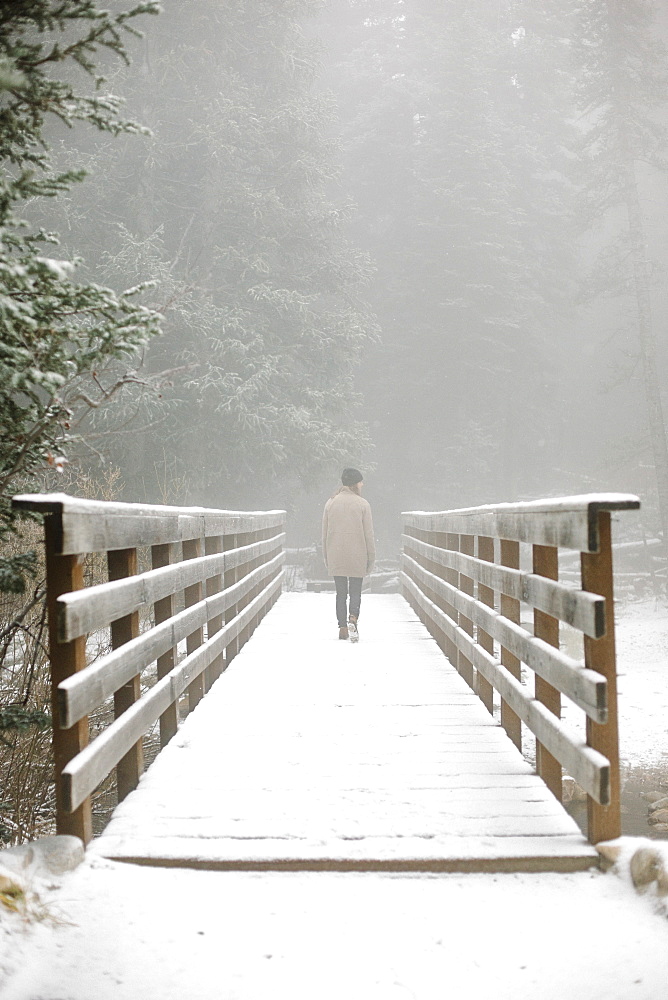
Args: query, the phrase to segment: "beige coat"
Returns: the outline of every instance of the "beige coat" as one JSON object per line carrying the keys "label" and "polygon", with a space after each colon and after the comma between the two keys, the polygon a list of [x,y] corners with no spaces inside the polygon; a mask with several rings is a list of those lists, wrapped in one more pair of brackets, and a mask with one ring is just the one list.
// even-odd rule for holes
{"label": "beige coat", "polygon": [[370,503],[349,487],[342,486],[326,503],[323,516],[322,535],[323,557],[330,576],[363,577],[372,571],[375,558],[375,547]]}

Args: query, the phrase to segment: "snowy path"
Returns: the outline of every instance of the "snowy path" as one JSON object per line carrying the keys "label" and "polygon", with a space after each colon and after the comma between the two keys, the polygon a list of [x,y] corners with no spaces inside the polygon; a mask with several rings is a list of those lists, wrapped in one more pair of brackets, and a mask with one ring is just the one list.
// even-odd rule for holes
{"label": "snowy path", "polygon": [[[460,1000],[578,1000],[666,1000],[668,996],[668,920],[654,893],[638,896],[627,878],[599,872],[470,874],[452,873],[203,871],[141,867],[100,857],[109,827],[76,872],[35,885],[48,918],[25,923],[14,914],[0,913],[0,997],[4,1000],[279,1000]],[[443,657],[438,653],[438,671],[430,655],[431,641],[418,642],[409,612],[399,622],[395,599],[366,599],[362,641],[357,648],[332,640],[331,596],[308,595],[306,605],[287,594],[219,684],[192,715],[162,759],[184,760],[183,769],[173,769],[173,790],[181,818],[191,833],[211,828],[212,804],[224,818],[225,796],[238,794],[252,771],[278,781],[278,759],[288,743],[320,735],[320,755],[282,772],[285,788],[318,791],[321,804],[336,785],[313,781],[319,769],[325,775],[322,743],[332,739],[332,714],[350,715],[348,736],[358,751],[376,733],[385,747],[397,724],[378,729],[384,714],[395,719],[408,683],[423,696],[440,690],[443,705],[450,704],[455,689],[462,708],[470,704],[466,690],[442,677]],[[156,763],[141,783],[147,806],[126,804],[114,823],[118,831],[142,819],[158,832],[166,818]],[[293,633],[295,614],[310,650],[306,666],[283,654],[279,631]],[[374,796],[387,812],[389,791],[412,790],[404,770],[392,782],[376,779]],[[209,750],[220,749],[210,767],[195,738],[201,717],[210,718]],[[455,797],[452,768],[440,777],[441,798]],[[252,666],[251,653],[264,643],[266,664]],[[226,731],[242,735],[248,727],[248,743],[227,743]],[[358,724],[344,706],[355,690]],[[245,701],[256,706],[251,726],[241,713]],[[239,754],[254,745],[253,759],[243,764]],[[198,802],[208,816],[200,819],[189,808]],[[483,709],[483,732],[492,734],[491,721]],[[265,779],[256,788],[255,803],[270,783]],[[410,655],[400,635],[413,633]],[[481,802],[472,788],[469,806]],[[308,803],[296,812],[303,823]],[[457,735],[449,724],[442,736]],[[381,689],[385,700],[373,702]]]}
{"label": "snowy path", "polygon": [[426,870],[436,871],[575,870],[595,864],[597,857],[576,826],[449,664],[404,600],[398,596],[365,596],[359,645],[337,641],[332,595],[286,594],[142,780],[139,788],[117,810],[104,835],[90,849],[103,857],[182,866],[229,869]]}
{"label": "snowy path", "polygon": [[652,912],[652,904],[614,875],[599,872],[511,874],[259,873],[150,869],[95,858],[86,862],[46,899],[61,926],[38,924],[4,939],[0,920],[0,995],[3,1000],[303,1000],[576,1000],[664,1000],[668,994],[668,921]]}

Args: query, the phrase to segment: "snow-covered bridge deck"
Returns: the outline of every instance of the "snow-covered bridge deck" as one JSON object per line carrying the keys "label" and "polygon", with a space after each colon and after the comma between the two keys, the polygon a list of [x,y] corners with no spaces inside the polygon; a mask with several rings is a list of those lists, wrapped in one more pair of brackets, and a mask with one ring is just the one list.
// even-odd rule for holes
{"label": "snow-covered bridge deck", "polygon": [[577,870],[597,864],[596,851],[447,660],[402,596],[364,596],[359,645],[338,641],[332,595],[288,593],[279,602],[114,815],[105,832],[89,849],[106,857],[148,864],[216,869],[448,871]]}

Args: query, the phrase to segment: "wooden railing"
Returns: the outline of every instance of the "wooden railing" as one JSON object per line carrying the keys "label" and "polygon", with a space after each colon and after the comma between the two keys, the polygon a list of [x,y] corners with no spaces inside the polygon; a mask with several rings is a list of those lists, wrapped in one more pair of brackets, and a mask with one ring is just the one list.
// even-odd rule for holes
{"label": "wooden railing", "polygon": [[[119,802],[136,786],[143,769],[142,737],[160,720],[160,740],[163,747],[178,729],[179,703],[186,699],[190,712],[233,658],[281,593],[285,511],[245,512],[89,501],[58,494],[15,496],[14,507],[44,512],[57,814],[57,832],[76,834],[87,843],[92,837],[91,794],[115,767]],[[89,743],[89,715],[114,696],[114,721]],[[98,552],[96,571],[105,560],[104,582],[84,587],[84,556]],[[87,636],[109,636],[111,648],[89,663]],[[157,670],[156,682],[142,692],[142,677],[153,664]]]}
{"label": "wooden railing", "polygon": [[[536,769],[559,800],[562,795],[562,767],[587,792],[589,840],[593,843],[620,836],[619,764],[611,532],[611,511],[635,509],[640,505],[636,497],[612,494],[585,496],[439,512],[412,512],[403,514],[402,591],[447,656],[492,713],[495,689],[500,697],[500,720],[510,738],[522,750],[522,723],[536,736]],[[581,552],[581,585],[559,582],[559,548]],[[586,713],[586,738],[582,738],[560,720],[562,694]],[[582,658],[574,657],[559,649],[559,622],[563,622],[584,636]],[[522,664],[536,675],[533,694],[521,681]],[[521,608],[529,610],[533,621],[520,625]]]}

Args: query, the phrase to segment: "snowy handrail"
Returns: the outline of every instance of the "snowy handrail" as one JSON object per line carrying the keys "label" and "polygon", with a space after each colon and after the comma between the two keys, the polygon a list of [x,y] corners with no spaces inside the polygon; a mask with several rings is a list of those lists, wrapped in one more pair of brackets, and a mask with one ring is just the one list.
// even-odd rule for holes
{"label": "snowy handrail", "polygon": [[[143,737],[159,719],[161,747],[165,745],[177,731],[179,703],[186,693],[190,712],[244,644],[280,595],[283,574],[285,511],[249,512],[89,501],[62,494],[14,496],[13,506],[44,513],[52,693],[53,737],[56,772],[56,820],[58,832],[74,834],[87,843],[92,837],[92,793],[115,767],[119,801],[137,786],[143,767]],[[89,715],[113,696],[114,721],[89,743]],[[91,586],[84,585],[84,554],[106,553],[105,581]],[[92,662],[88,662],[89,637],[109,635],[111,648]],[[155,664],[155,682],[147,687],[147,669]],[[140,611],[149,611],[147,627],[140,631]]]}
{"label": "snowy handrail", "polygon": [[[523,722],[536,737],[536,769],[559,800],[562,794],[562,765],[585,790],[588,798],[588,835],[592,843],[616,837],[621,833],[611,530],[611,512],[639,508],[638,497],[618,494],[594,494],[582,496],[436,512],[408,512],[403,514],[402,591],[450,660],[492,713],[494,709],[494,689],[500,696],[501,725],[521,751]],[[558,581],[558,548],[581,551],[581,576],[579,586]],[[587,739],[582,739],[560,720],[562,693],[585,712]],[[584,659],[575,659],[559,649],[559,622],[583,634]],[[529,694],[521,679],[522,663],[535,673],[535,697]],[[522,604],[533,612],[533,630],[519,624]],[[532,573],[522,569],[521,545],[530,546]]]}

